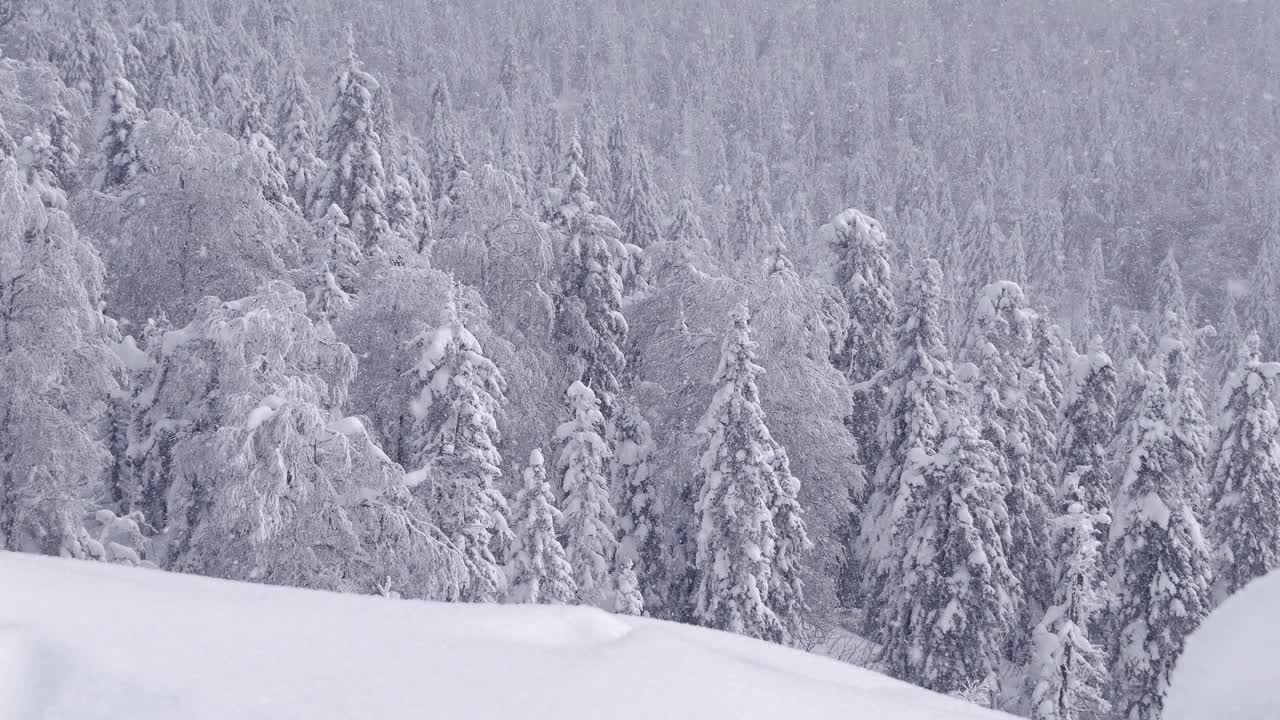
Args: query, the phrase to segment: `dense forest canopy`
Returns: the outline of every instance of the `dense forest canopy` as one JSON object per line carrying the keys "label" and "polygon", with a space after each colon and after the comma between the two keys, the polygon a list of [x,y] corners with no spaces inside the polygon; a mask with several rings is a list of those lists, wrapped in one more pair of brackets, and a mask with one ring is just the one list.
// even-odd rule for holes
{"label": "dense forest canopy", "polygon": [[1280,332],[1280,9],[1267,2],[740,1],[0,0],[0,548],[135,564],[256,582],[449,601],[575,603],[699,624],[830,653],[842,624],[866,636],[874,666],[911,682],[1038,718],[1158,719],[1170,670],[1186,636],[1222,597],[1280,563],[1280,426],[1273,403]]}

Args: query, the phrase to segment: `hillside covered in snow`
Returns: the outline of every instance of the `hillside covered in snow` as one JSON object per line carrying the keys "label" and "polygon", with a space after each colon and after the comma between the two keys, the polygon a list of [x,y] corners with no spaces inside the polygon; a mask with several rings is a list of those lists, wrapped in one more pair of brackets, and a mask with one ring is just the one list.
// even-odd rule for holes
{"label": "hillside covered in snow", "polygon": [[211,719],[465,718],[483,720],[721,718],[876,718],[880,720],[997,720],[1002,716],[870,672],[786,648],[718,632],[652,620],[614,616],[589,608],[453,605],[286,589],[0,552],[0,720]]}

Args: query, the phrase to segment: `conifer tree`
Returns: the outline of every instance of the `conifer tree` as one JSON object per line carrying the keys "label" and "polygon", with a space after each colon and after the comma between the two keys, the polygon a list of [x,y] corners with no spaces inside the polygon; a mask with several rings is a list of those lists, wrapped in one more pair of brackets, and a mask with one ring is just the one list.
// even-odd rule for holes
{"label": "conifer tree", "polygon": [[1174,250],[1171,246],[1158,268],[1155,282],[1154,297],[1152,306],[1153,318],[1151,325],[1153,336],[1159,338],[1175,334],[1185,335],[1190,332],[1192,318],[1189,316],[1187,299],[1183,286],[1180,269],[1176,259]]}
{"label": "conifer tree", "polygon": [[551,222],[567,235],[567,253],[557,306],[557,328],[577,363],[582,382],[593,390],[606,417],[612,417],[621,374],[626,366],[623,351],[628,325],[622,313],[622,280],[619,270],[626,251],[617,240],[620,231],[614,222],[602,214],[588,191],[588,181],[582,170],[582,152],[576,125],[566,154],[562,200],[551,215]]}
{"label": "conifer tree", "polygon": [[[879,222],[851,208],[832,219],[833,245],[837,258],[834,280],[843,293],[849,321],[842,346],[832,360],[856,388],[874,378],[890,361],[893,348],[893,325],[897,310],[893,295],[892,272],[889,266],[887,240]],[[879,417],[879,397],[874,388],[855,390],[854,414],[850,419],[850,429],[862,445],[862,462],[874,466],[878,456],[875,430]]]}
{"label": "conifer tree", "polygon": [[1132,720],[1157,720],[1160,716],[1169,678],[1186,639],[1210,609],[1210,561],[1201,534],[1201,528],[1189,502],[1196,468],[1175,432],[1177,403],[1165,375],[1171,341],[1166,339],[1164,351],[1151,362],[1141,408],[1135,424],[1137,436],[1120,487],[1115,496],[1113,525],[1110,534],[1110,552],[1117,569],[1111,584],[1116,600],[1109,619],[1111,686],[1110,700],[1117,715]]}
{"label": "conifer tree", "polygon": [[55,104],[51,110],[48,130],[50,153],[48,169],[59,188],[68,194],[76,192],[81,185],[78,170],[80,158],[80,149],[75,140],[75,132],[69,113],[61,104]]}
{"label": "conifer tree", "polygon": [[1246,330],[1258,332],[1263,341],[1262,352],[1265,357],[1280,357],[1280,269],[1280,220],[1273,220],[1262,241],[1249,290],[1250,303],[1245,312]]}
{"label": "conifer tree", "polygon": [[1046,402],[1037,404],[1033,399],[1047,395],[1038,367],[1031,367],[1033,314],[1028,310],[1020,287],[1008,281],[986,285],[979,299],[969,351],[979,371],[974,390],[978,424],[982,438],[994,446],[1002,458],[996,464],[997,472],[1008,475],[1003,480],[1011,535],[1007,555],[1009,566],[1021,583],[1022,630],[1012,633],[1014,657],[1021,660],[1028,647],[1025,633],[1043,613],[1052,600],[1052,567],[1048,552],[1047,501],[1052,498],[1053,441],[1051,419],[1044,416]]}
{"label": "conifer tree", "polygon": [[276,107],[277,146],[282,160],[284,177],[290,193],[300,208],[312,208],[312,190],[319,186],[325,172],[324,163],[316,156],[316,145],[312,130],[314,119],[316,114],[310,88],[305,79],[300,63],[295,58],[289,63],[280,83]]}
{"label": "conifer tree", "polygon": [[634,153],[628,166],[621,192],[622,196],[619,202],[619,222],[625,242],[644,248],[650,247],[662,241],[662,223],[648,154],[643,147]]}
{"label": "conifer tree", "polygon": [[772,206],[772,191],[768,164],[764,156],[755,152],[749,152],[738,172],[736,185],[739,190],[734,204],[725,245],[720,248],[723,261],[738,262],[759,257],[760,253],[772,247],[780,234],[780,227]]}
{"label": "conifer tree", "polygon": [[429,112],[426,120],[427,124],[426,151],[433,198],[437,202],[444,198],[454,182],[456,173],[453,168],[451,161],[458,130],[455,124],[454,113],[450,91],[447,81],[442,76],[433,87],[429,102]]}
{"label": "conifer tree", "polygon": [[469,602],[492,602],[501,596],[504,584],[497,558],[504,557],[511,538],[508,522],[508,504],[496,486],[501,476],[501,459],[497,446],[501,439],[496,418],[504,401],[505,380],[465,325],[452,299],[446,308],[444,324],[417,337],[412,344],[420,353],[415,369],[419,389],[412,405],[416,442],[411,454],[414,466],[421,475],[420,494],[425,493],[438,526],[462,553],[469,574],[459,599]]}
{"label": "conifer tree", "polygon": [[362,258],[360,250],[351,234],[346,216],[337,205],[330,205],[328,212],[314,225],[316,240],[307,247],[307,264],[300,286],[307,298],[308,315],[318,320],[333,321],[337,316],[351,307],[358,282],[357,266]]}
{"label": "conifer tree", "polygon": [[711,247],[698,212],[698,204],[692,185],[686,183],[675,208],[674,214],[666,235],[670,242],[674,243],[685,258],[699,258],[704,261],[711,256]]}
{"label": "conifer tree", "polygon": [[1011,626],[1017,622],[1018,581],[1004,556],[1008,531],[1004,504],[1005,484],[994,446],[979,437],[971,419],[961,414],[949,417],[940,456],[923,466],[918,457],[912,458],[923,481],[902,524],[905,528],[885,604],[879,613],[885,667],[891,675],[939,692],[953,692],[987,680],[998,668]]}
{"label": "conifer tree", "polygon": [[571,417],[557,428],[556,437],[562,444],[557,464],[565,519],[566,552],[578,587],[579,599],[583,604],[598,605],[606,603],[611,588],[610,575],[618,545],[615,533],[617,519],[609,497],[607,471],[612,454],[605,440],[605,423],[596,394],[581,382],[574,382],[565,394]]}
{"label": "conifer tree", "polygon": [[756,343],[751,339],[747,309],[740,305],[731,316],[732,324],[723,344],[719,366],[713,379],[716,392],[697,429],[701,450],[695,486],[700,490],[695,512],[700,519],[697,537],[695,612],[697,624],[762,639],[781,640],[787,630],[768,603],[778,536],[771,507],[776,483],[780,482],[774,462],[774,443],[767,427],[755,380],[764,371],[756,362]]}
{"label": "conifer tree", "polygon": [[[1073,358],[1068,371],[1068,381],[1058,417],[1058,473],[1057,491],[1060,511],[1064,508],[1063,502],[1080,502],[1083,516],[1094,526],[1097,538],[1104,543],[1109,534],[1110,522],[1111,473],[1109,465],[1110,450],[1116,433],[1116,371],[1109,357],[1101,348],[1101,340],[1095,336],[1087,353]],[[1067,553],[1059,551],[1058,557],[1065,557]]]}
{"label": "conifer tree", "polygon": [[1101,286],[1105,279],[1105,263],[1101,240],[1096,238],[1091,245],[1084,272],[1084,283],[1080,301],[1076,338],[1085,341],[1101,331],[1101,324],[1104,320],[1101,309],[1104,305],[1104,293]]}
{"label": "conifer tree", "polygon": [[637,586],[647,598],[644,605],[652,609],[661,606],[659,587],[666,565],[662,550],[662,531],[658,489],[652,476],[651,459],[655,448],[649,423],[635,406],[634,401],[625,402],[616,417],[613,438],[615,449],[612,466],[612,485],[618,519],[619,558],[633,563]]}
{"label": "conifer tree", "polygon": [[786,450],[774,441],[772,463],[773,467],[770,508],[776,533],[775,550],[772,559],[768,603],[784,629],[779,641],[788,644],[796,644],[805,636],[808,609],[802,576],[804,572],[802,561],[805,554],[815,548],[808,535],[799,499],[800,481],[792,475]]}
{"label": "conifer tree", "polygon": [[523,472],[524,485],[518,494],[513,509],[514,539],[508,564],[511,577],[510,600],[515,603],[572,604],[577,600],[578,590],[565,551],[558,538],[558,529],[563,523],[563,516],[554,504],[554,497],[547,479],[543,454],[536,448],[530,454],[528,463]]}
{"label": "conifer tree", "polygon": [[136,127],[142,120],[142,113],[136,105],[136,92],[129,81],[121,77],[112,79],[104,98],[99,118],[98,134],[99,170],[94,185],[100,190],[107,191],[126,183],[138,174],[143,166],[134,137]]}
{"label": "conifer tree", "polygon": [[[848,379],[853,389],[853,411],[845,422],[858,444],[858,461],[869,475],[874,472],[879,459],[880,448],[877,433],[883,401],[882,389],[873,385],[875,376],[890,363],[893,347],[893,327],[897,310],[893,295],[892,272],[889,265],[887,240],[879,222],[852,208],[835,216],[831,223],[833,249],[836,255],[835,282],[842,292],[849,320],[842,345],[832,359],[833,363]],[[856,554],[850,546],[842,571],[841,586],[848,590],[856,587],[860,570]],[[850,517],[849,544],[856,542],[858,519]],[[856,509],[866,499],[852,497]]]}
{"label": "conifer tree", "polygon": [[[899,312],[893,360],[885,372],[886,404],[880,432],[883,450],[860,533],[860,544],[865,548],[868,608],[867,627],[883,643],[885,668],[894,675],[944,692],[984,680],[993,670],[1004,649],[1008,627],[1013,623],[1018,586],[1004,556],[1004,538],[1008,532],[998,454],[977,432],[966,412],[966,396],[958,385],[944,341],[940,315],[942,272],[936,260],[922,260]],[[949,582],[953,578],[966,578],[964,583]]]}
{"label": "conifer tree", "polygon": [[346,215],[358,243],[365,254],[379,252],[394,256],[400,250],[388,223],[385,209],[387,176],[382,159],[382,139],[374,128],[373,97],[379,86],[375,79],[362,69],[349,47],[337,67],[327,115],[327,126],[320,154],[325,164],[325,172],[315,187],[311,200],[313,214],[319,218],[335,203]]}
{"label": "conifer tree", "polygon": [[629,558],[622,561],[618,573],[614,608],[614,612],[621,615],[639,616],[644,614],[644,599],[639,587],[633,561]]}
{"label": "conifer tree", "polygon": [[[965,401],[954,377],[941,320],[941,269],[937,261],[925,260],[918,267],[897,314],[892,358],[882,377],[885,400],[878,433],[881,452],[860,524],[857,548],[862,552],[865,581],[864,594],[872,608],[883,607],[889,574],[895,571],[893,558],[906,521],[905,515],[923,480],[919,463],[911,459],[936,455],[944,438],[946,416]],[[874,632],[878,622],[869,616],[867,620],[867,632]]]}
{"label": "conifer tree", "polygon": [[1090,513],[1082,502],[1071,498],[1078,495],[1073,487],[1063,487],[1060,502],[1065,503],[1065,511],[1053,520],[1052,533],[1057,554],[1053,602],[1032,634],[1033,647],[1029,674],[1029,713],[1032,720],[1069,720],[1104,716],[1110,707],[1103,694],[1106,681],[1106,654],[1089,638],[1089,627],[1103,604],[1098,590],[1100,562],[1098,531],[1093,521],[1099,516]]}
{"label": "conifer tree", "polygon": [[1211,535],[1215,542],[1215,594],[1218,601],[1241,589],[1252,580],[1280,567],[1280,423],[1273,400],[1280,364],[1260,362],[1261,340],[1254,332],[1248,338],[1236,368],[1229,375],[1223,389],[1216,444],[1211,463],[1210,486],[1212,494]]}
{"label": "conifer tree", "polygon": [[1229,289],[1225,294],[1220,321],[1215,324],[1217,350],[1214,383],[1219,389],[1226,383],[1230,374],[1237,367],[1240,350],[1246,344],[1246,333],[1242,328],[1234,294]]}

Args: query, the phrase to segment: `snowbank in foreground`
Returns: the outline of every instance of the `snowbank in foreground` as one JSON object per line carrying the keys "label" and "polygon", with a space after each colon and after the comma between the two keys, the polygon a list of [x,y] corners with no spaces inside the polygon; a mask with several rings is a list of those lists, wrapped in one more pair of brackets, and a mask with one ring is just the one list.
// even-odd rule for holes
{"label": "snowbank in foreground", "polygon": [[1165,705],[1164,720],[1272,720],[1280,717],[1280,667],[1273,657],[1280,644],[1280,572],[1274,572],[1251,583],[1223,603],[1188,640],[1186,648],[1175,669]]}
{"label": "snowbank in foreground", "polygon": [[329,594],[242,584],[92,563],[0,553],[0,718],[77,720],[130,718],[271,720],[349,718],[467,718],[471,720],[610,720],[834,718],[867,717],[879,720],[995,720],[1004,716],[902,684],[874,673],[800,652],[724,634],[644,619],[621,618],[590,609],[513,606],[461,606]]}

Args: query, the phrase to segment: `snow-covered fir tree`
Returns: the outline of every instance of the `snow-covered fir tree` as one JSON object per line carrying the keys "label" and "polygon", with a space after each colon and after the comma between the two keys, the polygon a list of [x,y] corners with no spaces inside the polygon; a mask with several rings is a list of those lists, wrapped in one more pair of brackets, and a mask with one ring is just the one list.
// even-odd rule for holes
{"label": "snow-covered fir tree", "polygon": [[751,339],[747,307],[739,306],[731,314],[731,325],[723,343],[719,366],[712,381],[716,393],[697,428],[701,450],[694,486],[699,489],[695,511],[698,521],[694,620],[701,625],[758,638],[779,641],[785,638],[788,629],[770,606],[770,591],[778,534],[771,505],[776,484],[790,480],[778,478],[774,442],[766,424],[755,379],[764,371],[756,362],[756,343]]}
{"label": "snow-covered fir tree", "polygon": [[307,266],[302,270],[303,277],[298,285],[306,292],[309,313],[313,318],[331,321],[351,307],[359,279],[357,268],[362,258],[362,253],[350,231],[348,219],[337,205],[330,205],[326,213],[314,224],[315,238],[308,248]]}
{"label": "snow-covered fir tree", "polygon": [[662,241],[662,222],[648,153],[641,147],[633,155],[629,163],[621,191],[622,197],[619,203],[618,222],[626,242],[642,248],[650,247]]}
{"label": "snow-covered fir tree", "polygon": [[622,279],[619,269],[627,253],[618,239],[620,231],[615,223],[602,213],[589,193],[587,179],[582,170],[582,151],[576,126],[565,156],[564,184],[561,199],[551,214],[551,222],[567,235],[566,255],[557,306],[557,327],[577,365],[582,382],[596,395],[607,418],[613,415],[615,398],[619,390],[619,378],[625,366],[623,350],[628,326],[622,312]]}
{"label": "snow-covered fir tree", "polygon": [[652,476],[651,457],[655,450],[650,425],[636,406],[634,400],[626,400],[615,418],[614,441],[615,449],[612,464],[612,490],[618,521],[619,558],[632,564],[638,588],[646,598],[644,605],[653,609],[661,606],[660,586],[665,573],[662,516],[656,479]]}
{"label": "snow-covered fir tree", "polygon": [[143,164],[134,136],[137,126],[142,120],[142,113],[136,103],[136,91],[131,83],[123,77],[112,78],[108,91],[104,96],[98,123],[98,171],[95,181],[96,188],[106,191],[125,184],[141,171]]}
{"label": "snow-covered fir tree", "polygon": [[613,611],[620,615],[639,616],[644,614],[644,599],[639,587],[639,582],[634,567],[634,562],[628,558],[621,561],[618,571]]}
{"label": "snow-covered fir tree", "polygon": [[1020,660],[1027,649],[1026,631],[1051,603],[1052,571],[1048,548],[1047,502],[1053,495],[1052,419],[1044,416],[1047,403],[1035,404],[1034,397],[1047,395],[1039,368],[1032,366],[1033,315],[1026,305],[1021,288],[1010,281],[986,285],[979,298],[968,351],[978,370],[974,387],[977,418],[980,435],[997,449],[1001,457],[996,466],[1005,487],[1004,503],[1007,507],[1011,538],[1006,557],[1011,569],[1020,581],[1023,624],[1012,634],[1014,657]]}
{"label": "snow-covered fir tree", "polygon": [[365,253],[380,252],[394,256],[400,250],[388,223],[386,212],[387,175],[382,158],[382,139],[375,130],[373,97],[380,86],[373,76],[361,69],[354,53],[348,48],[336,69],[327,111],[327,125],[319,154],[325,165],[325,171],[314,187],[310,200],[313,216],[320,217],[335,203],[346,214],[361,248]]}
{"label": "snow-covered fir tree", "polygon": [[315,141],[312,128],[316,114],[310,88],[306,81],[299,61],[295,58],[287,64],[281,80],[276,102],[275,128],[277,133],[275,143],[283,162],[284,177],[290,193],[299,207],[308,208],[312,206],[311,190],[319,185],[326,166],[317,158]]}
{"label": "snow-covered fir tree", "polygon": [[[998,667],[1016,611],[1019,586],[1003,554],[1009,526],[1003,501],[1006,488],[998,453],[990,443],[980,438],[953,370],[943,336],[940,313],[942,273],[936,260],[924,260],[919,264],[899,312],[893,359],[885,372],[886,402],[880,433],[883,450],[859,536],[867,554],[868,629],[882,643],[885,668],[896,676],[937,690],[950,691],[985,681]],[[964,578],[964,583],[950,583],[950,577]]]}
{"label": "snow-covered fir tree", "polygon": [[565,393],[570,417],[556,429],[556,437],[561,444],[557,465],[565,524],[565,547],[582,603],[607,607],[612,587],[611,576],[618,546],[616,535],[617,518],[609,496],[608,471],[611,452],[605,440],[605,420],[600,408],[600,402],[591,388],[579,381],[573,383]]}
{"label": "snow-covered fir tree", "polygon": [[1112,475],[1109,461],[1111,448],[1116,434],[1116,372],[1110,358],[1102,349],[1101,339],[1095,337],[1085,354],[1072,358],[1068,370],[1066,387],[1058,418],[1057,496],[1061,507],[1061,498],[1069,497],[1081,504],[1100,541],[1105,541],[1109,534]]}
{"label": "snow-covered fir tree", "polygon": [[505,399],[505,380],[496,365],[485,355],[478,341],[466,326],[453,300],[445,308],[444,323],[419,335],[411,344],[420,354],[415,369],[418,391],[412,402],[415,441],[411,453],[418,495],[425,499],[438,526],[461,552],[469,575],[458,599],[468,602],[491,602],[500,598],[506,589],[499,559],[505,557],[511,539],[508,504],[497,486],[502,475],[497,419]]}
{"label": "snow-covered fir tree", "polygon": [[574,604],[579,594],[572,570],[558,536],[559,528],[563,523],[563,516],[555,506],[551,487],[547,480],[544,458],[540,450],[534,449],[530,454],[527,466],[523,470],[523,486],[517,495],[512,511],[514,537],[508,567],[511,584],[509,599],[513,602],[553,604]]}
{"label": "snow-covered fir tree", "polygon": [[1111,680],[1109,698],[1116,714],[1129,720],[1157,720],[1160,716],[1171,673],[1188,635],[1206,615],[1211,605],[1211,563],[1200,525],[1191,507],[1196,469],[1175,430],[1178,402],[1165,376],[1171,340],[1165,339],[1166,351],[1156,355],[1147,371],[1146,390],[1135,422],[1136,440],[1113,504],[1113,522],[1110,532],[1110,553],[1116,569],[1111,585],[1114,599],[1108,618]]}
{"label": "snow-covered fir tree", "polygon": [[1261,339],[1255,332],[1248,337],[1234,369],[1224,384],[1217,426],[1217,437],[1212,457],[1209,484],[1212,502],[1210,526],[1215,548],[1215,594],[1218,602],[1241,589],[1252,580],[1280,567],[1280,423],[1273,399],[1280,364],[1260,361]]}
{"label": "snow-covered fir tree", "polygon": [[1104,694],[1107,678],[1106,653],[1090,639],[1089,628],[1103,604],[1099,588],[1100,542],[1094,520],[1100,516],[1087,510],[1078,488],[1064,485],[1059,504],[1065,503],[1065,512],[1052,519],[1051,530],[1056,552],[1053,602],[1033,632],[1028,678],[1029,714],[1033,720],[1071,720],[1104,716],[1110,708]]}

